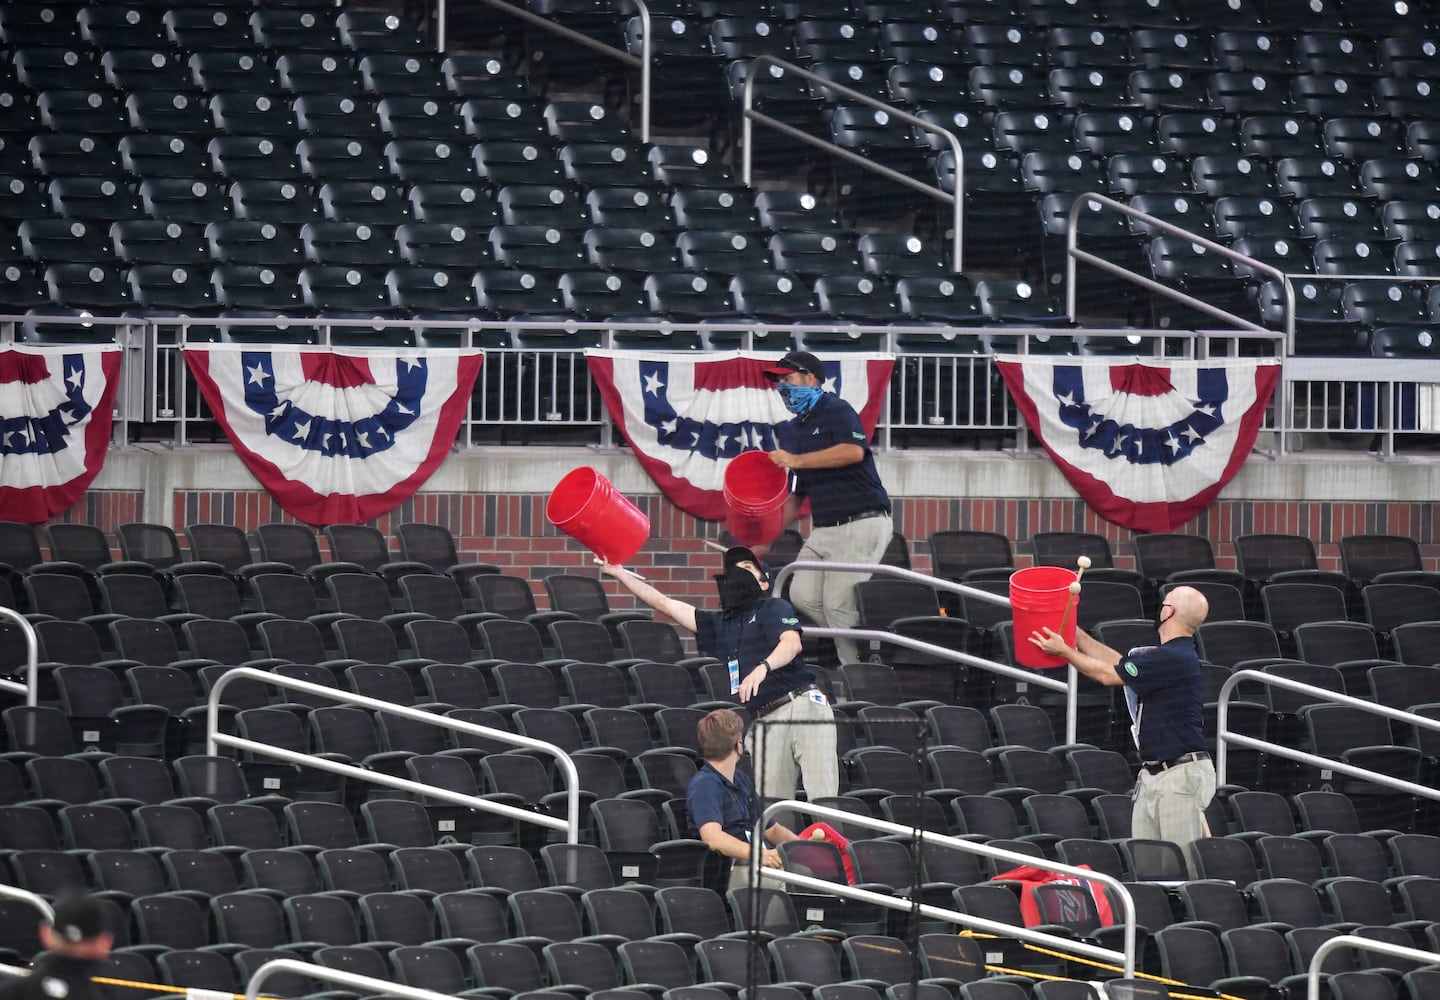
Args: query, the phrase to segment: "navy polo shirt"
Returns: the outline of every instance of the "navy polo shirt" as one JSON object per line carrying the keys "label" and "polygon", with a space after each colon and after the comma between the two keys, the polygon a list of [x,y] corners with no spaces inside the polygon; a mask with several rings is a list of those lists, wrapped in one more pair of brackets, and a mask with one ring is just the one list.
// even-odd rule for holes
{"label": "navy polo shirt", "polygon": [[[728,663],[732,658],[738,661],[741,680],[774,650],[782,634],[787,631],[802,632],[798,616],[789,602],[779,598],[762,598],[748,611],[742,614],[696,611],[696,631],[697,643],[702,652]],[[814,683],[814,677],[798,655],[790,664],[768,670],[755,696],[745,705],[755,708],[768,704],[795,689]]]}
{"label": "navy polo shirt", "polygon": [[1180,636],[1160,646],[1135,647],[1123,656],[1114,669],[1124,684],[1138,750],[1142,761],[1168,761],[1187,753],[1206,750],[1202,714],[1203,692],[1200,663],[1193,636]]}
{"label": "navy polo shirt", "polygon": [[817,452],[838,444],[857,444],[865,450],[861,462],[837,468],[792,470],[792,493],[809,499],[812,519],[819,524],[836,521],[860,512],[877,509],[891,510],[891,504],[875,466],[868,439],[853,408],[839,396],[826,392],[808,414],[780,423],[775,429],[777,444],[781,449],[797,454]]}
{"label": "navy polo shirt", "polygon": [[728,780],[706,761],[687,785],[686,803],[691,835],[698,840],[700,826],[717,821],[725,832],[749,844],[759,803],[750,776],[740,769],[736,769],[733,782]]}
{"label": "navy polo shirt", "polygon": [[0,999],[9,1000],[98,1000],[102,993],[101,988],[92,982],[92,977],[106,973],[106,967],[99,961],[69,957],[53,952],[43,952],[35,958],[30,975],[14,979],[5,976],[0,982]]}

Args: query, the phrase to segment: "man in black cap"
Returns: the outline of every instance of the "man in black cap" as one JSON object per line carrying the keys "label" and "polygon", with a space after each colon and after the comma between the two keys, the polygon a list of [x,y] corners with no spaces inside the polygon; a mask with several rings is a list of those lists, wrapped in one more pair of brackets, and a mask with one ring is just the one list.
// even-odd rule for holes
{"label": "man in black cap", "polygon": [[[801,499],[809,498],[812,529],[797,559],[879,564],[892,538],[891,502],[876,469],[868,438],[853,407],[838,396],[824,390],[825,372],[821,361],[809,352],[794,351],[764,371],[795,418],[775,426],[777,448],[769,454],[775,465],[791,471],[792,506],[787,509],[787,522],[794,519]],[[859,618],[853,587],[864,576],[838,573],[798,573],[788,593],[796,608],[814,621],[831,628],[855,627]],[[858,647],[852,639],[834,639],[840,663],[858,660]]]}
{"label": "man in black cap", "polygon": [[0,1000],[100,1000],[100,990],[92,982],[113,945],[113,935],[107,926],[105,910],[98,901],[82,896],[72,896],[58,899],[53,906],[53,920],[40,924],[39,937],[44,950],[33,962],[31,974],[23,978],[0,981]]}
{"label": "man in black cap", "polygon": [[731,691],[755,719],[746,746],[759,765],[759,794],[766,798],[790,798],[796,790],[797,770],[809,800],[838,794],[838,765],[834,719],[829,702],[801,657],[801,627],[793,607],[784,599],[768,596],[769,580],[763,565],[750,549],[738,545],[724,552],[723,572],[716,576],[722,611],[699,611],[694,605],[667,596],[623,568],[606,562],[602,568],[645,604],[696,634],[700,650],[729,664]]}

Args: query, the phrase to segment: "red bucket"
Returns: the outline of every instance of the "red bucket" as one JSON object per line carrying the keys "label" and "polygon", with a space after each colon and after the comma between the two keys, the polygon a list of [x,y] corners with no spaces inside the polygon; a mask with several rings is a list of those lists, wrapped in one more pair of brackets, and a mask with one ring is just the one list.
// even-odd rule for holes
{"label": "red bucket", "polygon": [[580,542],[601,558],[615,564],[622,564],[634,556],[649,537],[650,525],[649,518],[592,467],[581,467],[570,472],[556,485],[546,504],[546,518],[564,533]]}
{"label": "red bucket", "polygon": [[747,546],[760,546],[772,542],[785,526],[784,506],[789,494],[787,472],[773,463],[765,451],[752,451],[743,453],[730,461],[725,471],[722,492],[727,507],[726,526],[735,542]]}
{"label": "red bucket", "polygon": [[1051,668],[1067,665],[1064,659],[1043,653],[1029,641],[1030,634],[1045,627],[1061,633],[1067,643],[1074,645],[1076,635],[1079,598],[1075,597],[1067,615],[1066,610],[1073,600],[1068,587],[1078,579],[1075,571],[1063,567],[1041,566],[1019,570],[1010,576],[1009,596],[1011,601],[1014,627],[1013,638],[1015,659],[1021,665],[1034,668]]}

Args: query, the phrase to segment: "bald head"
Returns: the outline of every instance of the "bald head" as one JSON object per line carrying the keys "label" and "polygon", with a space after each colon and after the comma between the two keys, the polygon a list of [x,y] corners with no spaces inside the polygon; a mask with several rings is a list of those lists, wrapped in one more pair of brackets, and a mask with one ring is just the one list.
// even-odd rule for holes
{"label": "bald head", "polygon": [[1166,617],[1162,608],[1161,625],[1173,625],[1179,634],[1192,634],[1205,620],[1208,613],[1208,602],[1204,595],[1194,588],[1187,586],[1179,586],[1167,593],[1163,599],[1163,605],[1173,609],[1173,616]]}

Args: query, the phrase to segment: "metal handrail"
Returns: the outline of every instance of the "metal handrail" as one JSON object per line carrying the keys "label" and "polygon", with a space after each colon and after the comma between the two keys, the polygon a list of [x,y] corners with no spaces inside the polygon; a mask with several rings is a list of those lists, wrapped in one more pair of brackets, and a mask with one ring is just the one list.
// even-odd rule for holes
{"label": "metal handrail", "polygon": [[[916,651],[937,655],[955,662],[980,668],[1002,676],[1066,694],[1066,743],[1076,743],[1078,728],[1078,674],[1073,666],[1067,667],[1067,681],[1059,681],[1038,673],[886,631],[849,628],[809,627],[805,631],[812,636],[882,642]],[[798,560],[786,565],[776,572],[771,584],[772,593],[781,593],[784,585],[796,571],[849,572],[889,576],[922,583],[937,589],[1007,607],[1011,604],[1009,597],[900,567],[878,564]]]}
{"label": "metal handrail", "polygon": [[1422,797],[1440,800],[1440,789],[1430,787],[1361,768],[1347,763],[1229,731],[1228,718],[1231,695],[1241,683],[1248,680],[1314,696],[1324,701],[1361,709],[1387,718],[1399,720],[1440,731],[1440,720],[1435,720],[1287,678],[1269,674],[1261,670],[1245,669],[1231,674],[1222,685],[1217,696],[1217,750],[1215,764],[1217,784],[1225,784],[1229,744],[1270,753],[1286,759],[1332,771]]}
{"label": "metal handrail", "polygon": [[[494,8],[590,49],[612,57],[629,67],[641,69],[641,141],[648,143],[650,139],[652,37],[650,12],[643,0],[632,0],[638,9],[642,24],[642,55],[638,57],[622,49],[617,48],[504,0],[477,0]],[[437,53],[444,54],[446,50],[448,26],[448,0],[437,0]]]}
{"label": "metal handrail", "polygon": [[[1136,946],[1136,919],[1133,899],[1125,886],[1112,876],[1025,854],[997,848],[807,802],[788,799],[769,803],[756,821],[750,843],[764,844],[764,833],[776,812],[798,812],[817,818],[868,828],[1002,861],[1018,866],[1027,865],[1100,884],[1113,893],[1123,909],[1124,951],[1116,951],[1072,939],[1063,938],[901,898],[893,894],[883,894],[780,869],[764,869],[765,878],[819,892],[959,924],[974,929],[1102,961],[1122,964],[1125,977],[1133,976]],[[759,885],[761,852],[750,851],[750,885]]]}
{"label": "metal handrail", "polygon": [[38,698],[38,642],[34,627],[24,616],[10,608],[0,607],[0,618],[10,619],[18,625],[25,640],[27,661],[26,680],[24,684],[7,679],[0,679],[0,690],[20,694],[25,696],[27,706],[36,706]]}
{"label": "metal handrail", "polygon": [[[53,909],[50,903],[42,897],[32,892],[5,884],[0,883],[0,898],[6,898],[18,900],[29,904],[35,908],[46,922],[53,920]],[[30,973],[31,969],[5,964],[0,964],[0,975],[16,977],[22,977]]]}
{"label": "metal handrail", "polygon": [[1236,326],[1240,330],[1264,333],[1275,333],[1262,325],[1251,322],[1155,280],[1078,248],[1077,222],[1079,213],[1087,200],[1158,229],[1170,235],[1185,239],[1221,256],[1279,280],[1284,291],[1286,310],[1283,330],[1287,354],[1294,353],[1295,313],[1294,288],[1286,273],[1275,267],[1118,201],[1097,193],[1089,192],[1077,196],[1069,211],[1066,238],[1066,311],[1072,322],[1076,317],[1076,262],[1083,261],[1102,270]]}
{"label": "metal handrail", "polygon": [[260,987],[271,975],[283,972],[291,972],[321,981],[326,981],[363,990],[368,995],[377,995],[401,997],[407,1000],[453,1000],[452,995],[438,993],[430,990],[292,959],[273,959],[262,964],[247,981],[244,995],[247,1000],[257,1000],[261,996]]}
{"label": "metal handrail", "polygon": [[[781,133],[813,147],[828,151],[864,169],[952,205],[953,221],[951,271],[957,273],[962,270],[963,256],[962,226],[963,222],[963,151],[954,133],[896,107],[834,82],[794,64],[770,55],[761,55],[752,59],[747,68],[743,89],[741,150],[742,156],[742,182],[750,187],[753,181],[753,122],[757,121]],[[956,168],[955,192],[948,192],[937,185],[929,185],[828,141],[818,138],[754,109],[754,80],[759,68],[765,65],[772,65],[842,96],[893,116],[906,124],[941,137],[947,141],[955,158]]]}
{"label": "metal handrail", "polygon": [[[456,447],[471,447],[473,435],[483,428],[555,424],[596,429],[591,447],[611,448],[606,411],[585,370],[582,343],[557,348],[563,337],[525,338],[525,331],[599,332],[576,340],[613,343],[614,325],[576,320],[370,320],[302,317],[293,320],[293,329],[399,330],[429,346],[408,347],[396,342],[387,352],[453,353],[456,348],[429,343],[428,331],[447,331],[463,344],[469,335],[501,331],[518,346],[501,348],[480,343],[492,371],[501,366],[505,375],[498,385],[478,384]],[[882,353],[899,354],[909,368],[898,365],[890,385],[904,404],[908,398],[925,399],[923,413],[883,406],[877,428],[887,449],[893,432],[941,428],[1012,432],[1023,426],[1005,389],[993,375],[993,354],[942,343],[938,336],[960,334],[966,339],[1000,332],[999,328],[929,327],[919,323],[884,327],[840,322],[764,324],[730,321],[677,323],[659,320],[624,324],[624,329],[733,332],[744,350],[773,351],[765,335],[820,330],[872,337]],[[275,325],[274,319],[164,316],[126,319],[101,316],[88,332],[79,318],[65,319],[66,329],[80,336],[117,325],[134,335],[121,338],[131,360],[122,367],[115,446],[122,447],[133,440],[124,423],[128,414],[155,425],[166,437],[164,446],[184,446],[196,427],[218,429],[209,413],[197,404],[193,382],[179,357],[183,344],[197,345],[192,333],[200,327],[244,329]],[[1272,405],[1265,425],[1277,435],[1278,453],[1293,454],[1286,440],[1301,432],[1330,429],[1351,434],[1370,430],[1341,422],[1338,413],[1318,423],[1301,417],[1294,395],[1301,390],[1321,397],[1312,405],[1333,407],[1328,383],[1378,383],[1385,391],[1429,390],[1440,382],[1440,363],[1411,358],[1329,357],[1286,356],[1281,376],[1287,402]],[[1153,336],[1181,349],[1166,356],[1202,359],[1217,349],[1206,345],[1244,340],[1279,344],[1277,332],[1114,329],[1097,327],[1065,332],[1088,337]],[[557,395],[556,413],[540,408],[541,398],[556,378],[574,381],[575,392]],[[1056,332],[1038,327],[1007,327],[1005,337],[1043,338]],[[937,338],[933,348],[905,344],[897,336],[911,331]],[[1429,430],[1428,409],[1418,425],[1386,429],[1387,441],[1401,432]],[[282,339],[303,350],[326,350],[307,342],[316,338],[295,336]],[[27,317],[0,314],[0,343],[8,326],[23,323]],[[947,388],[932,377],[952,370],[958,381]],[[376,349],[354,341],[339,350],[359,353]],[[279,340],[252,345],[259,352],[279,346]],[[943,418],[925,419],[939,405],[948,408]],[[915,374],[926,384],[909,385]],[[971,399],[967,380],[975,380]],[[136,373],[141,361],[150,369]]]}
{"label": "metal handrail", "polygon": [[28,903],[37,909],[45,921],[53,919],[53,909],[50,903],[38,894],[6,884],[0,882],[0,898],[8,898]]}
{"label": "metal handrail", "polygon": [[[215,756],[219,745],[251,752],[373,783],[565,832],[567,843],[579,843],[579,777],[572,758],[559,747],[551,743],[413,708],[249,667],[235,667],[217,678],[209,694],[207,718],[207,755]],[[350,765],[218,732],[221,696],[230,681],[248,679],[393,714],[402,717],[544,753],[554,758],[566,780],[567,814],[564,820],[451,790]]]}
{"label": "metal handrail", "polygon": [[1315,951],[1306,974],[1306,1000],[1320,1000],[1320,975],[1324,960],[1334,951],[1340,948],[1352,948],[1416,962],[1425,965],[1440,963],[1440,953],[1419,950],[1353,935],[1342,935],[1324,940]]}

